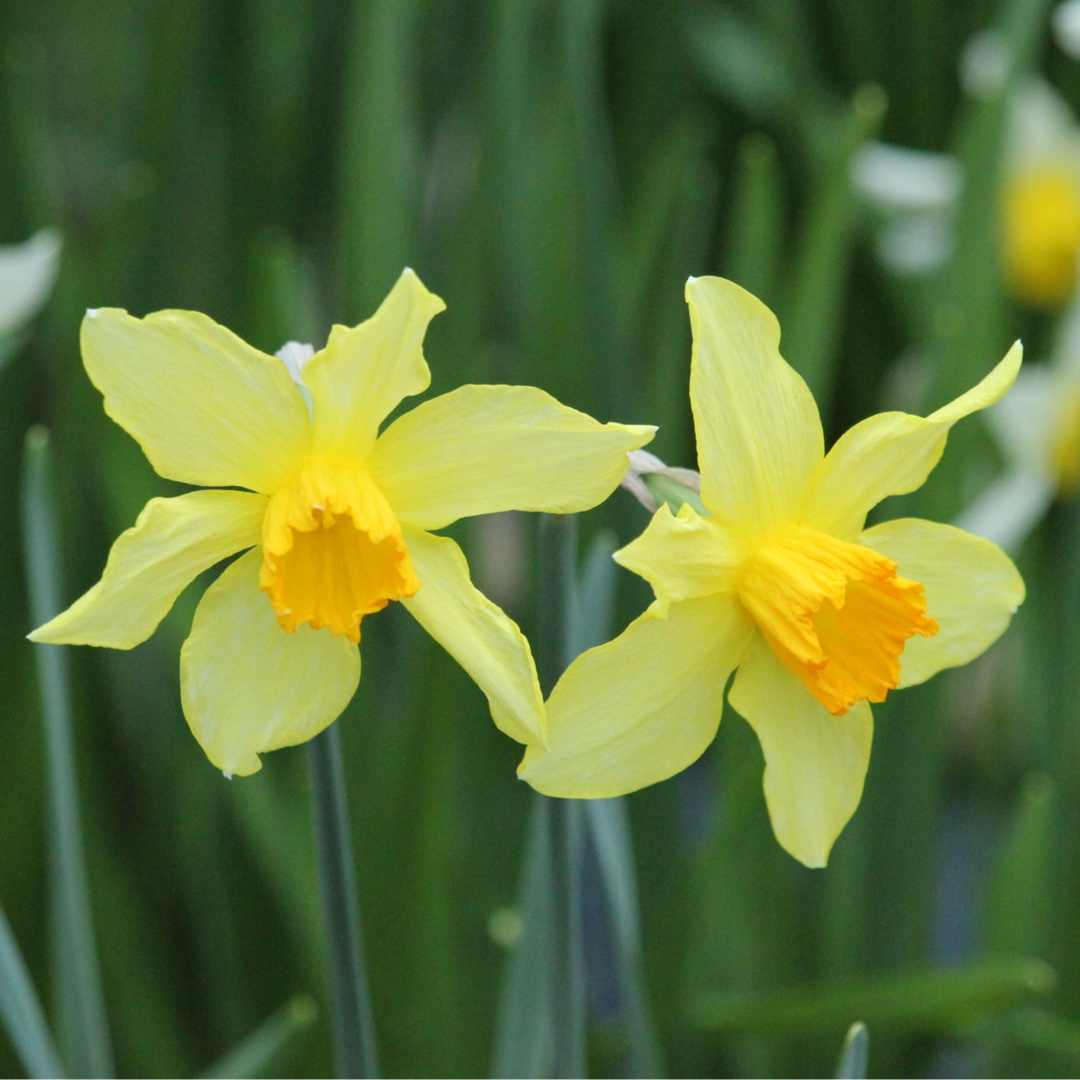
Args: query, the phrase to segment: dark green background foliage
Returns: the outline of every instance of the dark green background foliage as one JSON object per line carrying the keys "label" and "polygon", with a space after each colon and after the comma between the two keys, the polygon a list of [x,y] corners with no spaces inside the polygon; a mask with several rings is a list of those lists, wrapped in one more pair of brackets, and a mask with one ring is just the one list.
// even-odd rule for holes
{"label": "dark green background foliage", "polygon": [[[781,317],[784,354],[815,389],[830,440],[852,421],[896,402],[895,361],[910,348],[931,359],[933,377],[912,410],[930,411],[976,381],[1022,333],[1034,363],[1044,359],[1051,327],[1004,297],[995,258],[1003,94],[976,102],[959,92],[957,56],[972,33],[995,24],[1015,49],[1015,78],[1038,68],[1080,107],[1080,68],[1051,43],[1047,2],[909,0],[10,0],[0,6],[0,241],[14,242],[51,223],[65,235],[61,279],[27,346],[0,373],[0,687],[0,897],[44,999],[50,999],[41,721],[17,518],[24,433],[36,422],[53,432],[67,600],[96,581],[112,541],[151,496],[181,490],[155,476],[135,443],[107,419],[79,360],[78,325],[85,307],[198,308],[269,352],[291,337],[321,345],[331,324],[366,318],[406,264],[449,304],[426,339],[435,393],[469,381],[531,383],[600,418],[660,424],[653,450],[671,463],[693,465],[685,277],[719,271],[758,293]],[[748,726],[729,712],[707,757],[683,776],[631,797],[648,990],[672,1074],[829,1074],[850,1021],[868,1021],[873,1073],[1074,1074],[1080,1067],[1080,565],[1077,508],[1059,503],[1020,554],[1030,597],[1004,641],[972,667],[894,696],[880,709],[864,801],[824,871],[805,871],[773,841],[761,792],[762,755]],[[312,1076],[331,1069],[321,932],[303,751],[274,752],[256,777],[225,782],[189,735],[178,702],[178,652],[204,581],[189,589],[153,639],[129,653],[71,649],[79,775],[94,915],[118,1068],[123,1075],[181,1075],[203,1070],[297,992],[315,996],[321,1013],[276,1066]],[[488,931],[491,914],[515,901],[529,793],[513,774],[519,750],[492,727],[480,691],[400,609],[364,621],[362,688],[342,718],[372,993],[383,1068],[392,1075],[482,1075],[488,1072],[505,951]],[[918,148],[957,151],[967,170],[953,258],[931,283],[901,286],[876,264],[868,222],[846,181],[853,151],[872,136]],[[535,634],[534,522],[523,516],[456,528],[482,586]],[[997,465],[978,419],[956,429],[943,464],[925,490],[888,510],[950,519]],[[625,1035],[599,992],[589,1036],[594,1073],[624,1070]],[[642,509],[622,491],[580,522],[585,542],[602,526],[626,542],[646,524]],[[648,602],[644,584],[619,570],[618,628]],[[0,1074],[22,1068],[0,1034]]]}

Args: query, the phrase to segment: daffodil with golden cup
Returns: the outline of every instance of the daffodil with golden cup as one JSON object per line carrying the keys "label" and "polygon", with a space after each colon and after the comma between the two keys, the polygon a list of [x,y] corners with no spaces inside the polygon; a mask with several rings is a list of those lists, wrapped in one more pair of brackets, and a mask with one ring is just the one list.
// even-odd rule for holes
{"label": "daffodil with golden cup", "polygon": [[428,323],[445,305],[407,269],[374,316],[355,328],[335,326],[323,351],[290,343],[276,358],[261,353],[200,313],[163,311],[138,320],[115,308],[88,312],[82,331],[83,360],[109,415],[138,440],[159,475],[206,489],[150,501],[135,524],[113,546],[102,579],[66,611],[30,635],[34,641],[131,648],[150,636],[182,590],[204,569],[243,551],[205,591],[180,658],[184,715],[210,760],[228,775],[255,772],[262,752],[309,739],[340,715],[360,682],[360,620],[397,600],[456,658],[487,696],[495,724],[522,742],[545,740],[543,703],[529,646],[516,624],[472,585],[464,555],[454,541],[431,533],[462,517],[509,509],[569,513],[592,507],[614,490],[626,469],[626,453],[651,439],[652,427],[601,424],[535,388],[468,385],[419,405],[379,432],[380,424],[405,396],[423,392],[431,380],[421,347]]}
{"label": "daffodil with golden cup", "polygon": [[1018,344],[978,386],[926,418],[895,412],[875,415],[851,428],[825,455],[818,411],[806,384],[779,354],[779,324],[768,309],[743,289],[719,278],[698,278],[686,285],[694,340],[690,388],[697,437],[703,516],[685,503],[676,515],[662,504],[641,536],[616,554],[617,562],[648,580],[657,598],[617,639],[580,655],[559,680],[548,701],[548,744],[528,746],[519,774],[538,790],[553,796],[592,798],[620,795],[667,778],[697,760],[718,732],[725,685],[735,671],[728,701],[757,732],[765,758],[764,792],[776,836],[785,849],[808,866],[824,866],[831,847],[860,801],[872,740],[871,702],[980,655],[1003,631],[1024,595],[1023,582],[1009,558],[994,544],[947,525],[906,518],[864,529],[867,512],[885,497],[918,489],[939,460],[952,423],[999,400],[1015,379],[1022,355]]}
{"label": "daffodil with golden cup", "polygon": [[1023,303],[1042,310],[1057,311],[1074,297],[1080,272],[1080,130],[1067,102],[1046,81],[1031,77],[1010,98],[1003,173],[1003,262],[1010,291]]}

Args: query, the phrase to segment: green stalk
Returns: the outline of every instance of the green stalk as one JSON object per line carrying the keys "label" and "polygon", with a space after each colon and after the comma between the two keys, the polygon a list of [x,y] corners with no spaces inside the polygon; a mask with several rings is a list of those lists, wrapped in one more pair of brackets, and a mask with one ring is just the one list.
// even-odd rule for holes
{"label": "green stalk", "polygon": [[2,907],[0,907],[0,1019],[27,1074],[36,1078],[60,1077],[66,1075],[24,960]]}
{"label": "green stalk", "polygon": [[202,1074],[203,1079],[255,1077],[273,1075],[273,1070],[285,1053],[312,1024],[317,1016],[317,1008],[314,1001],[306,995],[297,995],[266,1020],[253,1032]]}
{"label": "green stalk", "polygon": [[[492,1066],[493,1075],[503,1077],[578,1077],[586,1075],[586,1003],[581,892],[581,873],[584,851],[585,825],[582,804],[575,800],[554,799],[534,793],[527,833],[525,857],[518,893],[523,932],[509,957],[501,991]],[[572,626],[575,616],[576,522],[572,516],[545,516],[541,519],[538,560],[542,586],[538,604],[537,667],[542,689],[548,694],[567,662],[572,644]]]}
{"label": "green stalk", "polygon": [[335,1057],[339,1077],[375,1077],[379,1073],[361,932],[355,868],[348,814],[343,761],[338,728],[334,723],[307,744],[319,878],[325,924]]}
{"label": "green stalk", "polygon": [[[94,934],[79,812],[66,649],[52,645],[35,646],[46,738],[47,807],[50,937],[57,1028],[64,1057],[73,1075],[99,1077],[115,1075]],[[58,543],[51,480],[49,434],[36,426],[26,436],[22,506],[24,554],[33,624],[42,625],[63,608]]]}
{"label": "green stalk", "polygon": [[553,949],[549,958],[552,995],[552,1019],[554,1026],[553,1059],[550,1076],[562,1078],[587,1076],[585,967],[582,928],[582,898],[581,877],[584,833],[583,806],[579,800],[557,799],[550,801],[552,845],[550,871]]}
{"label": "green stalk", "polygon": [[[553,1077],[580,1077],[586,1075],[586,1015],[585,968],[582,929],[581,871],[583,858],[584,827],[583,808],[578,800],[550,799],[551,857],[548,875],[551,900],[551,946],[548,957],[553,1033],[550,1073]],[[573,626],[578,622],[576,579],[577,547],[577,521],[573,515],[544,515],[541,519],[538,559],[542,587],[540,592],[538,674],[546,699],[564,669],[574,658]]]}

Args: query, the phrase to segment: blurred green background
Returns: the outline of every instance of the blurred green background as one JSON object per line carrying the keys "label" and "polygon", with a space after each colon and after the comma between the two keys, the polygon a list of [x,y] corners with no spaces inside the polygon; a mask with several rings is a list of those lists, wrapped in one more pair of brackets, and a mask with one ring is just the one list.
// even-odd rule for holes
{"label": "blurred green background", "polygon": [[[50,993],[42,728],[18,519],[24,435],[36,423],[53,433],[66,601],[97,580],[111,543],[151,496],[182,490],[154,476],[137,445],[108,419],[80,364],[77,329],[85,307],[198,308],[270,353],[290,338],[322,345],[331,323],[365,319],[407,264],[449,305],[426,339],[436,394],[468,381],[532,383],[601,419],[660,424],[652,450],[671,464],[695,464],[687,394],[690,340],[682,287],[688,274],[723,273],[761,296],[781,318],[784,353],[817,394],[828,438],[881,407],[929,412],[975,382],[1022,335],[1034,365],[1048,358],[1059,315],[1025,309],[1007,296],[999,263],[1003,136],[1010,93],[1036,71],[1080,108],[1080,65],[1054,42],[1046,0],[367,0],[9,0],[0,7],[0,242],[14,243],[51,224],[65,239],[59,281],[26,346],[0,370],[0,565],[0,898],[44,1000]],[[1080,513],[1060,499],[1019,551],[1030,596],[1004,640],[979,662],[880,706],[864,800],[824,871],[805,871],[774,843],[761,792],[762,754],[746,723],[730,712],[707,758],[678,778],[630,797],[649,1003],[671,1075],[831,1075],[848,1024],[868,1021],[871,1075],[1076,1075],[1080,1053]],[[206,1068],[295,994],[312,994],[320,1013],[272,1063],[282,1074],[323,1075],[331,1069],[321,926],[303,751],[274,752],[254,778],[225,782],[188,733],[179,705],[177,656],[204,581],[188,590],[156,635],[131,653],[70,649],[81,799],[94,919],[119,1074],[189,1075]],[[479,690],[401,610],[364,621],[362,688],[342,719],[366,944],[382,1067],[388,1075],[487,1075],[530,800],[514,771],[520,749],[495,731]],[[895,275],[875,254],[876,221],[849,180],[859,146],[872,139],[957,155],[964,172],[950,257],[922,279]],[[456,529],[482,588],[535,636],[535,522],[523,515],[469,522]],[[929,486],[885,510],[951,520],[1002,465],[979,419],[958,427]],[[598,1076],[632,1072],[621,1002],[606,985],[603,948],[591,958],[590,1069]],[[967,42],[991,27],[1007,61],[996,83],[966,94],[957,71]],[[604,528],[626,543],[647,517],[624,491],[579,522],[584,546]],[[644,583],[619,571],[616,631],[646,606]],[[0,1075],[21,1074],[14,1048],[0,1032]]]}

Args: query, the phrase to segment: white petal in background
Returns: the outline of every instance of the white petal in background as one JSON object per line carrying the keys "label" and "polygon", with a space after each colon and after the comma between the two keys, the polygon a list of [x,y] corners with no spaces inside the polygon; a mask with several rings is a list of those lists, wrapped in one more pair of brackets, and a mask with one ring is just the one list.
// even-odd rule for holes
{"label": "white petal in background", "polygon": [[1012,388],[1002,399],[984,413],[984,419],[1002,453],[1006,470],[976,497],[954,522],[959,527],[993,541],[1014,555],[1045,514],[1058,492],[1058,466],[1054,458],[1055,448],[1068,429],[1080,392],[1080,302],[1074,302],[1061,318],[1050,363],[1025,365]]}
{"label": "white petal in background", "polygon": [[1005,472],[987,487],[953,522],[957,527],[993,542],[1011,555],[1016,554],[1031,531],[1042,519],[1054,499],[1054,485],[1043,473],[1018,468]]}
{"label": "white petal in background", "polygon": [[861,149],[852,163],[851,181],[856,191],[881,220],[877,241],[878,253],[884,264],[901,277],[925,276],[944,263],[951,253],[953,242],[953,211],[964,182],[963,168],[953,155],[921,151],[874,141]]}
{"label": "white petal in background", "polygon": [[7,359],[19,343],[18,332],[44,304],[54,284],[58,269],[61,246],[60,234],[55,230],[46,228],[40,231],[22,244],[0,246],[0,363]]}
{"label": "white petal in background", "polygon": [[1060,49],[1074,60],[1080,60],[1080,0],[1067,0],[1057,5],[1053,12],[1051,22],[1054,38]]}

